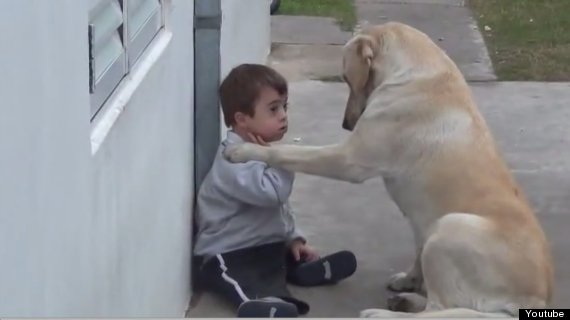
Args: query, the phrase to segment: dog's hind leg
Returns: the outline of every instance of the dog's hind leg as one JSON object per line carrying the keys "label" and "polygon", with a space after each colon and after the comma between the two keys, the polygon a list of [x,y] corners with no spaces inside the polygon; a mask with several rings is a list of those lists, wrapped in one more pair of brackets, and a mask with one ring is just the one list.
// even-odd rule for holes
{"label": "dog's hind leg", "polygon": [[493,226],[485,217],[463,213],[451,213],[439,219],[425,242],[421,258],[422,267],[427,293],[427,302],[425,310],[417,313],[394,312],[389,310],[369,309],[361,312],[361,317],[414,317],[435,318],[486,317],[517,317],[519,309],[525,307],[544,306],[539,302],[524,302],[526,297],[512,294],[512,286],[509,281],[513,271],[505,267],[506,263],[503,252],[507,252],[501,242],[490,236]]}
{"label": "dog's hind leg", "polygon": [[439,219],[435,224],[432,232],[428,237],[422,253],[422,265],[428,300],[428,310],[451,308],[463,308],[492,313],[503,313],[513,315],[518,315],[518,310],[527,303],[525,295],[532,296],[532,293],[517,292],[513,279],[512,264],[509,259],[509,253],[507,244],[497,237],[493,236],[495,226],[488,218],[466,213],[450,213]]}

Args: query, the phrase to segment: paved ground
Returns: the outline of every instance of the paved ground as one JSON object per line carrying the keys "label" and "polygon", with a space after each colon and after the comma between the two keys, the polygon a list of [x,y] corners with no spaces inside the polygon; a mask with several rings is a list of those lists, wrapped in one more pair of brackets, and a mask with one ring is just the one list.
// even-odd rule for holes
{"label": "paved ground", "polygon": [[277,15],[271,17],[272,42],[280,44],[301,45],[343,45],[352,36],[352,32],[342,31],[336,23],[334,18],[328,17],[285,16]]}
{"label": "paved ground", "polygon": [[468,80],[473,81],[487,81],[496,79],[492,69],[491,63],[481,35],[469,9],[462,0],[433,0],[429,1],[421,0],[355,0],[359,18],[361,25],[383,23],[390,20],[406,23],[423,31],[441,46],[455,62]]}
{"label": "paved ground", "polygon": [[341,73],[342,59],[341,48],[352,36],[352,32],[341,31],[333,18],[319,17],[273,16],[271,25],[272,39],[272,53],[270,57],[270,64],[281,73],[290,81],[297,81],[307,79],[321,80],[319,79],[338,77]]}
{"label": "paved ground", "polygon": [[[353,277],[335,286],[323,288],[292,288],[293,292],[310,303],[312,308],[309,317],[356,317],[361,309],[375,307],[384,307],[387,295],[385,284],[390,275],[406,268],[413,258],[413,247],[411,230],[388,196],[380,179],[375,178],[359,186],[298,173],[292,198],[293,204],[299,213],[298,221],[312,244],[324,253],[344,249],[353,250],[357,255],[359,266]],[[554,307],[570,307],[570,238],[565,235],[570,225],[570,109],[566,106],[570,98],[570,83],[501,83],[492,81],[472,83],[472,90],[507,160],[530,200],[551,242],[556,266],[556,284]],[[349,34],[339,31],[331,19],[317,19],[309,23],[303,18],[274,17],[273,30],[274,45],[270,63],[291,81],[290,132],[285,142],[312,145],[334,143],[346,134],[340,126],[348,91],[344,83],[306,80],[335,77],[340,74],[340,45]],[[388,17],[414,25],[422,29],[441,45],[458,64],[468,79],[480,81],[494,79],[486,52],[468,11],[461,0],[356,0],[361,24],[383,22]],[[233,317],[233,312],[215,297],[205,293],[188,315],[192,317]],[[319,32],[325,36],[314,39]]]}

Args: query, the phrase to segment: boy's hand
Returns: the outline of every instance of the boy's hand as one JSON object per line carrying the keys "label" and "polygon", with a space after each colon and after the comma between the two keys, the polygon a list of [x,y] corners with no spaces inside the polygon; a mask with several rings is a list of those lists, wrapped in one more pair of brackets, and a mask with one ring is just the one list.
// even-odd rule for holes
{"label": "boy's hand", "polygon": [[249,132],[248,135],[250,142],[253,143],[263,146],[269,146],[270,144],[264,141],[262,137],[258,135],[252,134],[254,133]]}
{"label": "boy's hand", "polygon": [[291,251],[295,261],[300,261],[301,257],[302,259],[303,257],[306,262],[316,261],[315,260],[319,259],[319,255],[316,250],[300,241],[301,240],[294,240],[292,244],[291,245]]}

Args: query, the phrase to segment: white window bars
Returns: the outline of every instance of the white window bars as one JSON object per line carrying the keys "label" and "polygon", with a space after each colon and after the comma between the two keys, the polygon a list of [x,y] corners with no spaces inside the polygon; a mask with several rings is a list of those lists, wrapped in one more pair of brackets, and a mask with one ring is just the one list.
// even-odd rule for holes
{"label": "white window bars", "polygon": [[88,37],[89,45],[89,86],[91,97],[91,118],[95,116],[123,78],[128,73],[149,44],[164,25],[161,0],[100,0],[90,12],[89,17]]}

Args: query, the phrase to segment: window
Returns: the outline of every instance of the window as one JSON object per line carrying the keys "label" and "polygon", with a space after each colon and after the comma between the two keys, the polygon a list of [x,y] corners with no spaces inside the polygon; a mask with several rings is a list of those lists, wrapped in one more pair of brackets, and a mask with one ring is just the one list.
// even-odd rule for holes
{"label": "window", "polygon": [[88,30],[89,50],[89,71],[90,80],[89,85],[91,97],[91,116],[94,117],[123,78],[130,70],[164,24],[162,13],[162,0],[99,0],[89,13],[89,26]]}

